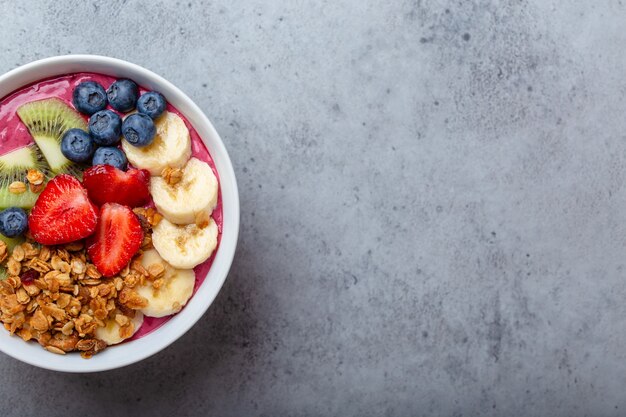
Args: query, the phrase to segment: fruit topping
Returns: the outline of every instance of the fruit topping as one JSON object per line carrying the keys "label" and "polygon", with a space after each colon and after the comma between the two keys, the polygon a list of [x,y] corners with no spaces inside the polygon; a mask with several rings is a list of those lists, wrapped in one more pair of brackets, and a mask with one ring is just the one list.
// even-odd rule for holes
{"label": "fruit topping", "polygon": [[99,165],[106,164],[111,165],[115,167],[124,171],[127,169],[128,163],[126,156],[121,150],[115,147],[101,147],[96,150],[93,157],[92,162],[93,165]]}
{"label": "fruit topping", "polygon": [[92,234],[95,230],[98,219],[98,209],[88,198],[87,191],[76,178],[66,174],[60,174],[51,180],[40,195],[30,214],[28,227],[35,241],[45,245],[54,245],[67,243],[82,239]]}
{"label": "fruit topping", "polygon": [[143,230],[137,217],[129,207],[114,203],[106,203],[101,208],[100,218],[95,233],[87,241],[87,251],[92,261],[100,273],[108,277],[116,275],[128,264],[140,247],[143,239]]}
{"label": "fruit topping", "polygon": [[217,245],[218,228],[213,219],[209,218],[208,223],[203,229],[194,224],[180,226],[163,219],[153,228],[152,243],[162,258],[175,268],[182,269],[190,269],[206,261],[212,254]]}
{"label": "fruit topping", "polygon": [[159,176],[165,167],[179,168],[184,167],[191,155],[191,141],[189,131],[181,117],[171,112],[167,112],[155,121],[156,131],[156,135],[153,141],[150,145],[142,147],[136,147],[129,143],[126,139],[122,139],[122,147],[128,159],[135,167],[142,168],[149,170],[152,176]]}
{"label": "fruit topping", "polygon": [[[9,238],[5,236],[0,233],[0,241],[4,243],[9,251],[11,251],[17,246],[21,244],[25,241],[25,237],[23,236],[18,236],[14,238]],[[2,245],[0,242],[0,246]],[[0,252],[1,254],[1,250],[0,248]],[[2,259],[1,255],[0,259]]]}
{"label": "fruit topping", "polygon": [[27,285],[31,284],[34,280],[39,278],[41,273],[33,269],[30,269],[23,273],[20,277],[21,283],[25,285]]}
{"label": "fruit topping", "polygon": [[143,324],[144,316],[141,312],[137,311],[134,312],[134,317],[130,318],[121,313],[122,312],[118,310],[111,313],[109,318],[102,327],[97,327],[94,333],[97,339],[104,341],[109,346],[117,344],[121,342],[135,334]]}
{"label": "fruit topping", "polygon": [[95,143],[102,146],[110,146],[119,142],[121,133],[122,122],[120,116],[116,113],[110,110],[102,110],[95,113],[89,118],[89,131]]}
{"label": "fruit topping", "polygon": [[68,160],[79,163],[85,163],[90,161],[95,151],[96,146],[89,133],[81,129],[74,128],[67,131],[63,136],[61,142],[61,151]]}
{"label": "fruit topping", "polygon": [[61,150],[61,139],[69,129],[76,128],[87,131],[87,124],[82,116],[61,100],[56,98],[51,98],[31,102],[24,104],[17,109],[17,113],[22,121],[27,127],[35,142],[40,149],[52,171],[56,173],[67,173],[80,177],[81,168],[65,157]]}
{"label": "fruit topping", "polygon": [[174,314],[180,311],[186,304],[192,295],[195,283],[195,272],[191,269],[176,269],[163,260],[156,250],[151,249],[144,252],[141,257],[141,264],[148,273],[152,281],[148,280],[142,285],[136,288],[137,293],[148,300],[148,305],[140,310],[144,315],[150,317],[162,317]]}
{"label": "fruit topping", "polygon": [[96,165],[84,171],[83,178],[83,183],[88,192],[89,197],[95,204],[100,205],[107,203],[116,203],[133,207],[141,206],[147,203],[150,198],[149,187],[150,179],[150,175],[147,170],[137,169],[130,169],[125,172],[111,165]]}
{"label": "fruit topping", "polygon": [[135,108],[139,95],[139,89],[137,85],[134,81],[127,79],[121,79],[116,81],[108,88],[107,93],[108,101],[112,108],[120,112],[129,112]]}
{"label": "fruit topping", "polygon": [[135,113],[127,117],[123,122],[122,131],[125,139],[132,145],[138,147],[144,147],[149,145],[153,142],[156,132],[156,128],[152,119],[147,115],[139,113]]}
{"label": "fruit topping", "polygon": [[107,95],[103,87],[98,83],[91,81],[87,81],[79,84],[73,91],[73,102],[74,106],[78,111],[87,115],[91,115],[105,108],[107,104]]}
{"label": "fruit topping", "polygon": [[16,207],[11,207],[0,212],[0,233],[9,238],[13,238],[22,235],[28,227],[28,217],[26,212],[22,208]]}
{"label": "fruit topping", "polygon": [[183,170],[167,168],[162,172],[161,176],[152,178],[150,185],[150,189],[155,205],[160,213],[172,223],[181,224],[188,224],[195,223],[197,218],[203,214],[207,219],[217,204],[218,190],[218,182],[211,168],[207,163],[195,158],[191,158]]}
{"label": "fruit topping", "polygon": [[31,208],[37,199],[38,194],[30,190],[25,184],[27,171],[39,172],[42,175],[42,183],[50,173],[50,169],[43,155],[39,149],[35,144],[16,149],[0,156],[0,208],[14,207]]}
{"label": "fruit topping", "polygon": [[145,114],[154,119],[158,118],[165,111],[167,103],[163,95],[155,91],[151,91],[143,94],[137,101],[137,109],[139,113]]}

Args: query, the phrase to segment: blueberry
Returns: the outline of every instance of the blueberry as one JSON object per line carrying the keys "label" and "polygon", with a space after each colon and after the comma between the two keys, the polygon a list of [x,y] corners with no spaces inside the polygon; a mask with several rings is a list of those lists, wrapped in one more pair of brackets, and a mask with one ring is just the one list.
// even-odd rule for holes
{"label": "blueberry", "polygon": [[89,123],[89,131],[95,143],[104,146],[109,146],[119,142],[120,139],[122,122],[120,116],[116,113],[110,110],[102,110],[90,116]]}
{"label": "blueberry", "polygon": [[151,91],[144,94],[138,99],[137,105],[137,109],[139,112],[147,115],[154,119],[158,118],[166,109],[166,101],[164,97],[159,93],[155,91]]}
{"label": "blueberry", "polygon": [[116,110],[122,112],[129,112],[135,108],[139,95],[139,90],[137,85],[134,81],[127,79],[121,79],[114,82],[107,91],[108,103]]}
{"label": "blueberry", "polygon": [[73,91],[73,103],[75,108],[80,112],[89,115],[91,115],[98,111],[103,110],[107,104],[107,97],[104,88],[98,83],[91,81],[87,81],[79,84]]}
{"label": "blueberry", "polygon": [[11,238],[21,235],[26,231],[28,224],[28,218],[26,212],[21,208],[15,207],[11,207],[0,212],[0,233],[5,236]]}
{"label": "blueberry", "polygon": [[150,145],[154,139],[156,132],[156,128],[152,119],[147,115],[139,113],[129,115],[124,121],[122,127],[122,131],[125,139],[132,145],[139,147],[144,147]]}
{"label": "blueberry", "polygon": [[126,157],[124,153],[119,149],[115,147],[101,147],[96,150],[92,162],[93,165],[99,165],[106,164],[111,165],[115,167],[124,171],[127,169],[128,162]]}
{"label": "blueberry", "polygon": [[89,161],[92,157],[96,147],[90,135],[82,129],[75,128],[67,131],[62,138],[61,143],[61,151],[65,157],[71,161],[81,163]]}

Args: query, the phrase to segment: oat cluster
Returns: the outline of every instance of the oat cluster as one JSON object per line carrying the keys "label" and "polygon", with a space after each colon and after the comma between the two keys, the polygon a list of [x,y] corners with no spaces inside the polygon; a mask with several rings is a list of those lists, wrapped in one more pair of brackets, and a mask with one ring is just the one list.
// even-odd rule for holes
{"label": "oat cluster", "polygon": [[179,183],[182,179],[183,175],[183,170],[180,168],[165,167],[161,174],[162,177],[168,185],[172,186]]}
{"label": "oat cluster", "polygon": [[[28,187],[30,191],[36,194],[40,193],[43,190],[44,186],[45,175],[41,171],[34,169],[29,169],[27,173],[26,179],[28,183]],[[8,189],[10,193],[15,194],[21,194],[27,191],[27,184],[21,181],[14,181],[9,185]]]}
{"label": "oat cluster", "polygon": [[[150,284],[157,290],[163,283],[165,265],[155,264],[146,269],[141,263],[141,250],[117,276],[109,278],[103,277],[89,260],[83,241],[60,246],[42,246],[29,239],[24,243],[16,246],[10,254],[4,242],[0,241],[0,264],[6,268],[6,279],[0,281],[0,320],[8,331],[26,341],[35,340],[50,352],[61,354],[78,350],[83,358],[89,358],[106,348],[106,343],[95,336],[96,329],[113,319],[120,327],[120,337],[126,339],[135,332],[132,320],[137,310],[146,307],[148,301],[134,290],[135,286]],[[151,247],[151,227],[160,219],[148,210],[139,214],[146,235],[142,247],[143,251]]]}

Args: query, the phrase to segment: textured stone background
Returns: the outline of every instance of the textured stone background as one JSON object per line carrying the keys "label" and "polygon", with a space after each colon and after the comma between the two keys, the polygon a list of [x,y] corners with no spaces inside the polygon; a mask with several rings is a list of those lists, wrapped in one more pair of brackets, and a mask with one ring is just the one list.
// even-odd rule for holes
{"label": "textured stone background", "polygon": [[241,190],[242,228],[236,262],[223,290],[202,321],[172,347],[140,364],[102,374],[70,375],[38,370],[0,354],[2,416],[218,415],[223,416],[539,416],[617,416],[626,414],[626,186],[626,37],[623,1],[502,0],[498,1],[393,0],[195,1],[20,2],[0,1],[0,72],[42,57],[71,53],[94,53],[123,58],[150,68],[180,86],[207,112],[230,150]]}

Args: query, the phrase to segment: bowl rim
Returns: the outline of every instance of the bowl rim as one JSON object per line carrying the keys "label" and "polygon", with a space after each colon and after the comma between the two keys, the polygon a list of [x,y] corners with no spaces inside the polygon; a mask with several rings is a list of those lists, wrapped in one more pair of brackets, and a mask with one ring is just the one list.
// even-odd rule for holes
{"label": "bowl rim", "polygon": [[[204,315],[219,293],[228,274],[234,258],[239,234],[240,218],[240,203],[235,173],[225,145],[209,119],[195,102],[181,90],[163,77],[141,66],[121,59],[98,55],[72,54],[45,58],[20,66],[0,75],[0,100],[15,91],[35,82],[52,77],[79,72],[91,72],[117,77],[126,77],[134,80],[143,87],[160,91],[166,98],[187,120],[196,130],[213,159],[220,178],[220,190],[222,194],[223,214],[223,227],[221,239],[214,261],[203,282],[183,310],[175,315],[166,323],[149,334],[131,342],[110,347],[86,361],[78,355],[57,355],[47,352],[35,343],[26,343],[16,336],[11,337],[6,331],[0,331],[0,350],[10,356],[31,365],[50,370],[75,373],[97,372],[119,368],[141,361],[161,351],[181,337]],[[19,85],[11,87],[4,87],[13,83]]]}

